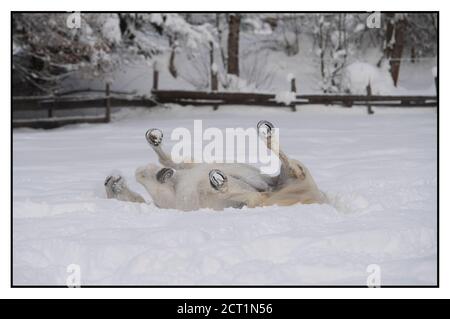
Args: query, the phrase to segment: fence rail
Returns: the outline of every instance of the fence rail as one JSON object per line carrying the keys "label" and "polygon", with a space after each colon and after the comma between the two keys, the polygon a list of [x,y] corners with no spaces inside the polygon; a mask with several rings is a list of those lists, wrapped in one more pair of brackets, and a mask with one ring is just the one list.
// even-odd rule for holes
{"label": "fence rail", "polygon": [[109,98],[101,97],[79,97],[75,98],[71,97],[52,99],[25,99],[13,97],[13,111],[20,111],[47,110],[51,108],[55,110],[79,109],[94,108],[104,108],[107,100],[109,99],[111,107],[124,107],[135,106],[150,107],[156,105],[155,101],[151,99],[139,97],[127,98],[115,97],[113,96]]}
{"label": "fence rail", "polygon": [[[39,111],[47,111],[47,117],[27,119],[13,119],[12,124],[14,128],[24,127],[39,128],[54,128],[70,124],[87,123],[106,123],[110,121],[111,107],[127,107],[131,106],[150,107],[158,105],[153,99],[141,96],[137,96],[135,92],[126,92],[110,90],[110,85],[106,83],[105,90],[87,89],[80,89],[58,93],[52,95],[42,96],[12,96],[12,108],[13,112]],[[86,109],[90,108],[104,108],[104,115],[96,116],[73,116],[55,117],[55,111],[60,110]]]}
{"label": "fence rail", "polygon": [[294,98],[286,104],[278,100],[275,94],[256,93],[214,92],[186,91],[153,90],[152,93],[156,100],[161,103],[172,103],[184,105],[207,106],[211,105],[217,108],[218,106],[230,104],[290,107],[294,112],[297,105],[320,104],[340,104],[346,106],[368,106],[407,107],[433,107],[437,106],[437,97],[430,95],[359,95],[337,94],[294,94]]}
{"label": "fence rail", "polygon": [[[338,104],[349,107],[354,106],[366,106],[369,114],[373,113],[372,106],[395,107],[434,107],[438,106],[437,96],[427,95],[372,95],[370,87],[367,88],[368,95],[324,94],[297,94],[293,92],[293,98],[287,104],[277,100],[277,94],[257,93],[229,92],[184,91],[178,90],[166,90],[152,89],[152,98],[145,96],[139,96],[129,92],[110,91],[108,84],[105,90],[78,90],[56,94],[51,96],[17,96],[12,98],[13,112],[22,111],[47,111],[48,118],[28,119],[13,119],[13,127],[53,128],[69,124],[110,122],[110,112],[112,107],[152,107],[159,104],[169,103],[198,106],[209,106],[216,110],[219,106],[232,105],[251,105],[281,107],[288,107],[295,111],[297,106],[313,104],[323,104],[327,105]],[[53,113],[57,110],[86,109],[87,108],[104,108],[106,113],[102,116],[85,116],[55,117]],[[96,94],[79,95],[87,92]]]}

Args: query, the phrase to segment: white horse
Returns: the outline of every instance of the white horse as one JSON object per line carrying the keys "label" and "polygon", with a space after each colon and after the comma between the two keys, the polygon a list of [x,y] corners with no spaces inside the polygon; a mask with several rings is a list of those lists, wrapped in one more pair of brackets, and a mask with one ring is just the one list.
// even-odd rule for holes
{"label": "white horse", "polygon": [[[309,171],[302,163],[285,155],[278,146],[278,154],[281,164],[280,173],[277,177],[261,174],[259,169],[247,164],[233,164],[175,163],[172,159],[162,148],[163,133],[158,129],[149,129],[146,134],[146,139],[158,156],[159,162],[163,167],[153,164],[138,168],[135,173],[136,180],[144,186],[151,196],[155,205],[161,208],[170,208],[188,211],[206,208],[221,210],[227,207],[240,208],[244,206],[253,207],[276,205],[284,206],[297,204],[326,203],[326,197],[318,188]],[[128,188],[123,176],[108,176],[104,183],[106,190],[107,197],[125,201],[146,203],[142,196]],[[258,132],[265,127],[266,145],[271,150],[274,146],[271,137],[272,124],[267,121],[259,121],[258,126]]]}

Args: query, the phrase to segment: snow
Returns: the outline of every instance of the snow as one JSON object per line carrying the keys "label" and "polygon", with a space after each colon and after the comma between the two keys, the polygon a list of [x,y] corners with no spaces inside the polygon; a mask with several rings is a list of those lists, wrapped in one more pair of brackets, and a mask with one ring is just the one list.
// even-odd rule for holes
{"label": "snow", "polygon": [[[319,60],[320,50],[314,46],[314,42],[307,34],[300,34],[301,47],[299,53],[293,56],[287,56],[283,51],[276,51],[255,45],[255,38],[242,33],[240,47],[242,51],[241,70],[241,75],[240,79],[227,78],[222,65],[217,43],[215,43],[215,63],[217,67],[219,78],[219,90],[250,92],[261,92],[270,93],[290,90],[290,84],[286,77],[291,74],[296,80],[298,94],[323,94],[323,88]],[[117,68],[111,87],[112,90],[135,90],[140,94],[148,94],[152,86],[153,76],[153,70],[151,66],[155,60],[159,62],[159,89],[196,90],[208,90],[210,77],[210,45],[207,41],[208,37],[200,34],[209,32],[204,26],[198,30],[198,26],[192,30],[185,30],[186,34],[196,33],[191,37],[200,41],[197,49],[180,51],[176,53],[175,63],[179,76],[175,79],[168,70],[170,50],[165,51],[160,55],[144,61],[135,61]],[[380,48],[365,49],[361,54],[350,55],[346,57],[347,69],[343,71],[344,82],[348,81],[347,88],[354,90],[356,94],[366,94],[366,87],[369,80],[374,83],[372,93],[380,92],[384,94],[409,95],[436,95],[434,79],[430,70],[438,61],[434,58],[420,60],[420,63],[411,63],[407,60],[402,61],[399,75],[398,88],[394,87],[389,72],[389,68],[385,64],[381,69],[375,66],[380,58]],[[104,82],[96,80],[89,81],[85,79],[70,78],[64,82],[67,90],[82,87],[104,89]],[[140,34],[139,42],[145,41],[150,42],[144,46],[157,46],[163,48],[165,44],[159,39]],[[152,19],[162,19],[161,14],[151,14]],[[177,28],[171,31],[181,32],[181,27],[176,24]],[[227,82],[228,88],[221,87]],[[343,50],[335,53],[343,54]],[[261,36],[261,42],[266,38]],[[338,54],[334,58],[340,58]],[[262,80],[267,77],[267,81]]]}
{"label": "snow", "polygon": [[373,94],[390,94],[396,90],[391,76],[389,72],[388,64],[384,65],[380,68],[365,62],[355,62],[346,67],[344,71],[344,85],[352,94],[366,94],[366,86],[370,83]]}
{"label": "snow", "polygon": [[253,31],[255,34],[264,35],[268,35],[272,34],[272,30],[269,24],[265,22],[264,22],[258,17],[253,16],[249,16],[244,18],[242,24],[250,26]]}
{"label": "snow", "polygon": [[232,92],[246,92],[250,93],[254,92],[258,92],[258,90],[255,86],[254,84],[250,83],[246,80],[233,74],[227,74],[225,78],[226,83],[227,81],[227,86],[225,90]]}
{"label": "snow", "polygon": [[215,40],[210,31],[209,26],[205,24],[194,26],[185,21],[179,14],[168,13],[166,14],[150,14],[150,21],[156,24],[160,25],[164,25],[165,31],[170,34],[185,38],[187,47],[190,48],[197,49],[200,43],[214,43]]}
{"label": "snow", "polygon": [[[15,129],[13,135],[13,284],[48,284],[65,285],[72,264],[81,266],[81,284],[136,284],[141,285],[164,284],[256,284],[315,285],[332,284],[365,285],[373,264],[381,268],[381,284],[436,284],[437,252],[437,115],[435,109],[392,109],[374,108],[376,114],[368,116],[365,109],[316,106],[298,107],[297,113],[286,109],[240,106],[225,106],[214,112],[210,108],[178,107],[128,110],[115,113],[111,124],[82,124],[51,130]],[[331,201],[332,205],[302,205],[248,209],[229,209],[219,212],[208,210],[189,212],[158,209],[152,204],[149,196],[133,177],[135,168],[148,162],[156,162],[156,156],[145,142],[144,135],[149,127],[162,128],[168,138],[172,129],[181,126],[192,128],[194,119],[203,119],[205,127],[252,127],[263,117],[280,127],[281,144],[286,153],[307,165],[319,186]],[[114,170],[120,170],[132,189],[143,195],[150,204],[128,203],[107,199],[103,187],[104,178]]]}
{"label": "snow", "polygon": [[105,22],[103,23],[102,28],[102,33],[105,39],[111,42],[112,43],[118,43],[122,40],[121,39],[120,23],[118,15],[114,14],[109,14],[111,15],[108,15]]}
{"label": "snow", "polygon": [[217,74],[218,70],[218,67],[216,63],[212,63],[211,66],[211,71],[213,74]]}
{"label": "snow", "polygon": [[354,30],[354,33],[357,33],[361,31],[365,30],[366,26],[366,25],[362,23],[358,23],[360,24],[357,24]]}
{"label": "snow", "polygon": [[154,13],[149,15],[149,21],[157,25],[162,25],[164,22],[162,14],[158,13]]}
{"label": "snow", "polygon": [[435,66],[432,68],[432,73],[434,78],[435,77],[436,79],[437,75],[437,66]]}
{"label": "snow", "polygon": [[294,74],[290,73],[289,72],[286,78],[288,82],[290,82],[295,78]]}
{"label": "snow", "polygon": [[282,92],[278,92],[275,96],[275,101],[279,103],[283,103],[285,105],[289,105],[294,101],[296,100],[296,94],[295,92],[283,91]]}

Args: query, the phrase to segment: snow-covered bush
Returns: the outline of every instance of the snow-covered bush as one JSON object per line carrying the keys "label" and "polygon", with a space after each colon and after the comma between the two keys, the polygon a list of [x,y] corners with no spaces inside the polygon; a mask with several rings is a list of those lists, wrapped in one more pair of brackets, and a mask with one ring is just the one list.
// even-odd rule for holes
{"label": "snow-covered bush", "polygon": [[358,16],[344,13],[338,14],[317,14],[315,19],[313,32],[316,43],[316,55],[319,61],[321,80],[320,85],[324,93],[335,93],[344,91],[342,84],[342,72],[348,62],[349,56],[351,56],[360,42],[360,35],[365,29]]}
{"label": "snow-covered bush", "polygon": [[345,67],[343,74],[343,89],[348,92],[354,94],[367,94],[366,88],[369,83],[372,90],[372,94],[391,94],[395,89],[395,87],[391,76],[389,72],[389,65],[386,63],[379,67],[363,62],[355,62]]}

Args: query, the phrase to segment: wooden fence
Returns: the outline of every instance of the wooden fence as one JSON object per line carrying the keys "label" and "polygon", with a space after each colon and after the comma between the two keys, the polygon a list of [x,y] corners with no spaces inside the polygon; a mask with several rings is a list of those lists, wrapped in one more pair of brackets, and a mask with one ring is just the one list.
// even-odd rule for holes
{"label": "wooden fence", "polygon": [[[46,111],[47,117],[27,119],[13,119],[12,124],[14,128],[22,127],[41,128],[47,129],[54,128],[70,124],[85,123],[106,123],[110,121],[111,115],[111,108],[116,107],[151,107],[157,105],[153,99],[146,97],[138,96],[131,92],[126,92],[112,91],[107,83],[105,90],[95,90],[89,89],[77,90],[46,96],[14,96],[12,99],[12,108],[13,112],[34,111]],[[104,109],[104,114],[96,116],[67,116],[61,117],[55,116],[55,111],[61,110],[88,109],[91,108],[99,108]]]}
{"label": "wooden fence", "polygon": [[[291,98],[287,104],[280,102],[275,94],[234,92],[162,90],[157,88],[158,76],[156,73],[151,97],[145,96],[139,96],[132,92],[124,92],[112,91],[107,83],[105,90],[77,90],[49,96],[28,96],[12,98],[12,112],[25,111],[46,111],[47,117],[43,118],[23,119],[13,119],[13,127],[52,128],[70,124],[85,123],[106,123],[110,121],[112,107],[152,107],[157,105],[170,103],[182,105],[209,106],[216,110],[221,106],[232,105],[250,105],[280,107],[288,107],[295,112],[298,106],[316,104],[332,105],[336,104],[348,107],[355,106],[362,106],[367,107],[368,114],[374,114],[372,107],[376,106],[391,107],[438,107],[438,100],[436,96],[428,95],[415,96],[403,95],[372,95],[371,88],[367,85],[367,95],[327,94],[296,94],[295,78],[291,84]],[[104,108],[104,114],[97,116],[77,116],[55,117],[55,110],[86,109],[87,108]]]}
{"label": "wooden fence", "polygon": [[294,98],[288,104],[278,101],[275,94],[254,93],[214,92],[153,90],[152,93],[156,101],[163,103],[171,103],[183,105],[206,106],[211,106],[216,109],[222,105],[252,105],[282,107],[290,107],[294,112],[297,106],[301,105],[322,104],[328,105],[335,104],[349,107],[354,106],[363,106],[367,107],[372,106],[395,107],[437,107],[437,100],[436,96],[428,96],[424,95],[420,96],[392,95],[372,95],[369,91],[367,95],[350,95],[338,94],[316,95],[296,94]]}

